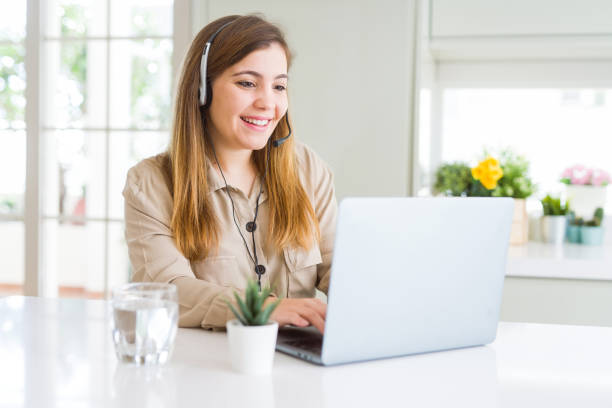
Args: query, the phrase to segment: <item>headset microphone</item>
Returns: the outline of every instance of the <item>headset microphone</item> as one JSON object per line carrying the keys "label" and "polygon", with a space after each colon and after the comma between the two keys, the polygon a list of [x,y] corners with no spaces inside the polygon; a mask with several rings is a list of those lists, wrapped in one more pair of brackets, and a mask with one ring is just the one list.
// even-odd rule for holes
{"label": "headset microphone", "polygon": [[272,141],[272,145],[275,147],[279,147],[282,144],[291,136],[292,132],[291,126],[290,126],[288,118],[288,111],[285,116],[287,127],[288,125],[289,130],[289,134],[286,136]]}

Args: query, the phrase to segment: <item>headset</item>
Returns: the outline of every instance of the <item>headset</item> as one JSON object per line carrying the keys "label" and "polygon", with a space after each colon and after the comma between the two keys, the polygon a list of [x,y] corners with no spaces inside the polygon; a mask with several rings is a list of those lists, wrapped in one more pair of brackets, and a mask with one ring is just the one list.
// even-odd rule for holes
{"label": "headset", "polygon": [[[264,174],[261,179],[259,192],[257,197],[254,218],[246,224],[247,231],[251,233],[253,250],[253,255],[238,224],[235,211],[235,206],[226,179],[220,166],[212,140],[208,140],[211,144],[215,161],[225,184],[225,190],[231,203],[233,220],[236,227],[241,237],[250,258],[254,265],[254,270],[258,277],[257,282],[261,293],[261,277],[266,271],[265,266],[258,263],[257,251],[254,234],[257,227],[256,220],[257,220],[260,198],[263,191],[263,187],[269,167],[270,151],[270,146],[279,147],[283,143],[291,136],[292,132],[287,111],[285,118],[289,131],[289,135],[267,143],[266,150],[266,164]],[[199,99],[200,108],[204,106],[209,102],[207,95],[207,62],[211,46],[216,36],[226,27],[236,21],[233,20],[224,24],[212,34],[205,45],[201,59],[200,70]],[[205,119],[205,112],[202,108],[202,122],[204,125]]]}

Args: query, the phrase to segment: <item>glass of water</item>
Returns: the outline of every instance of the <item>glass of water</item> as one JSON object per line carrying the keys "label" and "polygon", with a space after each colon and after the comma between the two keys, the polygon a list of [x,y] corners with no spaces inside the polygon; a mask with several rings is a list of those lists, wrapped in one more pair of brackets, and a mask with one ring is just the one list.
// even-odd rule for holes
{"label": "glass of water", "polygon": [[162,364],[168,360],[171,354],[178,325],[178,307],[176,286],[171,284],[157,283],[131,283],[114,289],[112,295],[112,335],[117,356],[120,361],[141,365]]}

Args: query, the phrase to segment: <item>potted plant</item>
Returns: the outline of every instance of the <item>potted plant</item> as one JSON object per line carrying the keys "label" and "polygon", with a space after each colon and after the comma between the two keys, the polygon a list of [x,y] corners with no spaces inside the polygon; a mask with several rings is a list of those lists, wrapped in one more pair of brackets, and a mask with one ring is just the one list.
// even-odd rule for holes
{"label": "potted plant", "polygon": [[605,207],[607,186],[612,181],[609,174],[604,170],[593,168],[588,168],[579,164],[565,169],[560,180],[562,183],[566,184],[567,198],[571,203],[577,217],[585,218],[590,217],[597,208],[601,207]]}
{"label": "potted plant", "polygon": [[265,306],[265,302],[271,293],[271,289],[267,287],[260,291],[258,284],[250,279],[246,288],[244,299],[234,291],[234,295],[239,312],[227,299],[226,303],[237,318],[226,323],[229,345],[230,359],[233,369],[241,373],[254,374],[267,374],[271,372],[274,356],[278,326],[277,322],[269,321],[270,316],[279,303],[280,299]]}
{"label": "potted plant", "polygon": [[497,186],[492,192],[492,197],[510,197],[514,198],[515,208],[511,232],[510,243],[516,245],[521,245],[527,243],[528,239],[528,218],[526,208],[526,199],[533,194],[535,190],[535,186],[529,176],[529,163],[524,157],[516,154],[507,148],[500,153],[500,160],[503,176],[499,181]]}
{"label": "potted plant", "polygon": [[460,162],[454,162],[441,165],[436,172],[434,187],[434,192],[437,194],[441,194],[447,196],[467,196],[474,181],[472,176],[470,167],[466,163]]}
{"label": "potted plant", "polygon": [[567,202],[562,205],[560,198],[554,198],[548,194],[546,197],[541,200],[543,211],[543,215],[541,219],[541,229],[543,241],[545,242],[557,244],[562,244],[565,238],[566,232],[567,215],[569,212],[569,205]]}
{"label": "potted plant", "polygon": [[581,243],[581,228],[585,221],[580,217],[576,217],[574,211],[570,211],[568,218],[567,234],[566,235],[569,243]]}
{"label": "potted plant", "polygon": [[529,169],[529,162],[521,156],[515,154],[510,150],[506,149],[500,153],[498,160],[489,155],[475,167],[471,168],[463,162],[447,163],[440,166],[436,172],[436,181],[433,189],[435,193],[448,196],[467,197],[514,197],[514,216],[512,222],[512,229],[510,233],[510,244],[519,245],[527,242],[528,234],[528,223],[525,199],[534,193],[535,187],[528,175]]}
{"label": "potted plant", "polygon": [[604,209],[600,207],[595,210],[593,218],[585,223],[581,228],[580,234],[581,236],[581,243],[589,245],[600,245],[603,243],[604,231],[602,225],[604,214]]}
{"label": "potted plant", "polygon": [[436,180],[434,184],[434,193],[446,196],[476,197],[491,197],[493,191],[497,186],[497,181],[504,175],[498,161],[489,155],[475,167],[471,168],[466,164],[462,162],[447,163],[440,166],[436,172]]}
{"label": "potted plant", "polygon": [[515,208],[510,240],[511,244],[523,244],[527,242],[528,236],[528,222],[525,199],[534,192],[535,187],[528,175],[529,164],[526,159],[507,149],[500,153],[500,161],[486,154],[486,158],[475,167],[470,169],[465,163],[459,162],[444,164],[438,168],[433,192],[448,196],[511,197],[515,199]]}

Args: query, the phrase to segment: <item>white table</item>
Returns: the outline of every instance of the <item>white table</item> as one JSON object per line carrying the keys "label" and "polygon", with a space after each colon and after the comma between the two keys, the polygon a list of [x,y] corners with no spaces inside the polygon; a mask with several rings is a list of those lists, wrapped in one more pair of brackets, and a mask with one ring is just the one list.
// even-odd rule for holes
{"label": "white table", "polygon": [[197,329],[179,329],[173,356],[168,366],[153,369],[119,364],[115,357],[109,331],[109,313],[105,301],[8,297],[0,300],[0,407],[187,407],[376,407],[399,406],[424,407],[590,407],[612,407],[612,328],[506,323],[500,323],[497,340],[488,346],[331,367],[319,367],[277,352],[272,375],[261,377],[236,374],[229,369],[226,333],[213,333]]}

